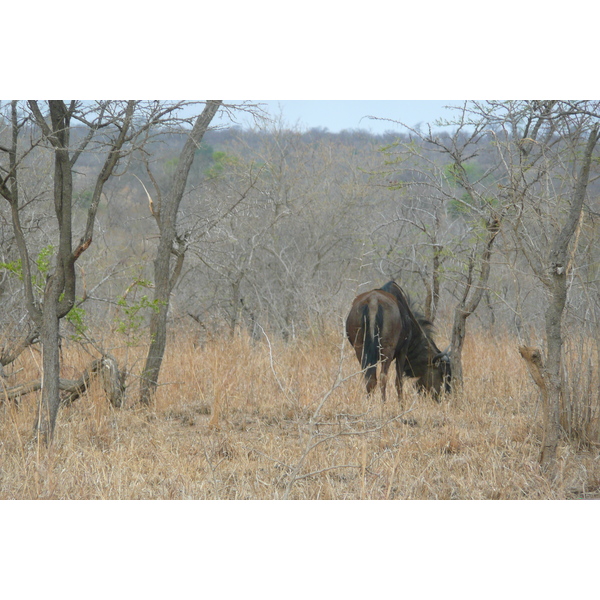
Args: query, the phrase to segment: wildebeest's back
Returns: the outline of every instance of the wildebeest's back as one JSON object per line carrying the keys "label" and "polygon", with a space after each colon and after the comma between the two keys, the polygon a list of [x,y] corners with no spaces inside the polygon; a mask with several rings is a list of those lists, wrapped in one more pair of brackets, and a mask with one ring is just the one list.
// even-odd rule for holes
{"label": "wildebeest's back", "polygon": [[[363,341],[367,333],[363,329],[365,322],[376,329],[374,333],[380,340],[380,346],[388,345],[391,340],[396,338],[401,315],[396,301],[393,295],[381,290],[373,290],[359,295],[355,300],[346,321],[346,334],[351,344],[355,346]],[[373,319],[369,319],[370,311],[373,312]]]}
{"label": "wildebeest's back", "polygon": [[442,379],[446,381],[446,390],[450,391],[449,382],[451,377],[450,360],[446,352],[441,352],[433,338],[434,326],[425,316],[413,309],[408,298],[396,282],[392,280],[385,284],[381,289],[390,294],[396,299],[404,323],[408,321],[405,326],[408,333],[404,373],[408,376],[420,378],[419,383],[427,389],[433,389],[438,394]]}

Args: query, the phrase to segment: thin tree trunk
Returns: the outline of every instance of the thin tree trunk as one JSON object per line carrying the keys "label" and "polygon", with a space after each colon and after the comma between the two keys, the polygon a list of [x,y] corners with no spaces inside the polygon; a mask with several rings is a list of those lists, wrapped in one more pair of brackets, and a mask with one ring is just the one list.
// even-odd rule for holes
{"label": "thin tree trunk", "polygon": [[562,327],[563,315],[567,297],[567,275],[569,270],[568,257],[569,244],[580,220],[589,179],[589,175],[593,152],[598,140],[598,125],[596,124],[590,133],[583,158],[567,220],[555,241],[549,255],[551,279],[550,284],[550,300],[545,315],[548,356],[545,372],[547,395],[547,400],[544,404],[544,435],[540,460],[541,466],[553,475],[556,469],[556,454],[560,433],[560,406],[562,390],[562,348],[563,344]]}
{"label": "thin tree trunk", "polygon": [[35,432],[45,444],[49,444],[53,438],[60,401],[60,365],[59,342],[59,328],[60,320],[57,312],[58,304],[57,300],[50,299],[44,307],[41,332],[40,336],[43,356],[42,363],[43,367],[42,380],[42,392],[38,407],[36,421],[34,427]]}
{"label": "thin tree trunk", "polygon": [[54,272],[47,281],[42,311],[42,324],[40,334],[43,356],[43,381],[41,398],[34,430],[47,445],[52,441],[60,402],[60,368],[59,335],[60,319],[67,314],[73,305],[75,293],[75,259],[72,253],[72,207],[73,177],[69,155],[70,133],[70,115],[63,101],[49,101],[52,129],[47,135],[54,148],[54,207],[59,229],[59,239]]}
{"label": "thin tree trunk", "polygon": [[[73,170],[75,163],[92,136],[91,131],[71,157],[70,122],[77,103],[73,100],[68,107],[62,100],[49,101],[50,126],[42,113],[36,100],[28,102],[36,123],[52,146],[54,158],[54,206],[59,236],[55,268],[47,283],[41,310],[35,305],[30,282],[25,282],[29,311],[36,324],[41,323],[40,333],[43,355],[43,375],[42,392],[34,429],[47,445],[52,441],[60,402],[60,370],[59,333],[60,321],[71,309],[75,302],[76,279],[75,262],[92,242],[95,218],[103,187],[112,174],[121,156],[121,150],[126,140],[132,120],[136,101],[128,101],[124,120],[119,128],[119,135],[112,145],[95,185],[92,203],[89,209],[85,233],[73,252],[72,225]],[[23,239],[20,249],[23,264],[28,257]],[[19,220],[13,216],[16,231],[20,228]],[[12,204],[14,211],[18,212],[16,201]]]}
{"label": "thin tree trunk", "polygon": [[154,299],[157,305],[150,321],[150,330],[151,340],[140,384],[140,403],[150,404],[158,385],[158,379],[166,346],[167,332],[167,319],[170,295],[180,272],[186,249],[180,247],[177,252],[177,263],[172,271],[171,266],[171,259],[176,238],[177,213],[183,196],[195,152],[220,106],[222,101],[208,101],[202,113],[198,117],[180,155],[172,185],[163,203],[155,214],[160,233],[159,245],[154,263],[155,291]]}
{"label": "thin tree trunk", "polygon": [[473,261],[469,266],[469,273],[464,295],[460,303],[455,309],[451,346],[452,372],[452,378],[459,389],[463,385],[462,352],[466,330],[466,320],[477,308],[487,287],[490,273],[490,262],[492,247],[500,228],[500,220],[494,217],[487,223],[488,237],[484,251],[481,258],[482,264],[478,281],[472,293],[473,286],[472,279]]}
{"label": "thin tree trunk", "polygon": [[432,257],[432,269],[431,280],[425,281],[426,290],[425,311],[425,317],[434,324],[436,318],[440,292],[440,255],[444,247],[437,243],[437,240],[434,238]]}

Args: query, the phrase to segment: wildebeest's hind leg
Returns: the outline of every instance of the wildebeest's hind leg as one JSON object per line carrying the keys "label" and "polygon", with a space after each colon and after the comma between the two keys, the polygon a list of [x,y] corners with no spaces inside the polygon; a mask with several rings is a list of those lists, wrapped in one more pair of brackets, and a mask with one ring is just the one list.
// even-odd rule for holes
{"label": "wildebeest's hind leg", "polygon": [[376,365],[366,369],[365,374],[366,386],[367,394],[370,395],[376,387],[377,383]]}
{"label": "wildebeest's hind leg", "polygon": [[385,402],[386,400],[386,392],[388,372],[389,368],[390,368],[393,357],[384,356],[382,361],[381,368],[380,379],[380,383],[382,395],[382,401]]}
{"label": "wildebeest's hind leg", "polygon": [[398,397],[398,401],[401,409],[403,409],[403,382],[404,366],[406,358],[406,354],[404,353],[396,357],[396,388]]}
{"label": "wildebeest's hind leg", "polygon": [[[370,395],[373,391],[377,384],[377,372],[376,374],[377,365],[365,366],[364,376],[366,387],[367,394]],[[364,350],[362,344],[357,344],[355,351],[358,361],[362,364],[364,359],[363,354]]]}

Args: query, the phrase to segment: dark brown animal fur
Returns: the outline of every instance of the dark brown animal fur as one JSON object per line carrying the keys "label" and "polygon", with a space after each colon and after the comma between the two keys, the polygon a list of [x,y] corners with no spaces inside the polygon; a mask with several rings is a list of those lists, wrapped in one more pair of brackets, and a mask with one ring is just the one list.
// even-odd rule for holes
{"label": "dark brown animal fur", "polygon": [[387,373],[392,361],[397,357],[399,345],[401,347],[402,320],[397,302],[393,295],[381,290],[375,290],[359,295],[354,301],[346,321],[346,333],[364,372],[367,392],[369,395],[377,385],[377,364],[381,362],[380,386],[384,402],[386,398]]}
{"label": "dark brown animal fur", "polygon": [[395,281],[390,281],[380,288],[396,298],[401,313],[407,315],[410,322],[410,332],[404,374],[410,377],[417,377],[417,385],[419,389],[430,392],[437,400],[443,389],[447,393],[451,393],[451,364],[450,357],[447,351],[441,351],[437,346],[433,338],[434,329],[433,324],[412,306],[406,295]]}
{"label": "dark brown animal fur", "polygon": [[[380,289],[359,295],[355,300],[346,321],[346,333],[365,372],[367,390],[370,394],[376,385],[376,370],[378,361],[382,364],[380,383],[384,402],[388,370],[392,361],[396,359],[396,387],[400,402],[402,398],[402,376],[416,377],[418,389],[429,391],[437,400],[442,390],[450,392],[451,371],[449,353],[440,351],[433,339],[433,324],[413,309],[404,292],[394,281],[390,281]],[[397,312],[390,307],[390,298],[396,306]]]}

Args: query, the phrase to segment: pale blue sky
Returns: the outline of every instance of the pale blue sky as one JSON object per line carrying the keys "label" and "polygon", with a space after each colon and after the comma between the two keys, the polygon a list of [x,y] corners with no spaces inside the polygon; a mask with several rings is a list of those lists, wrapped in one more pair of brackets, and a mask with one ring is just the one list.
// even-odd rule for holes
{"label": "pale blue sky", "polygon": [[[450,118],[453,112],[445,107],[461,105],[463,101],[437,100],[273,100],[269,101],[259,101],[272,118],[280,118],[285,126],[297,127],[302,130],[317,127],[327,128],[330,132],[338,132],[345,129],[363,129],[376,133],[383,133],[388,130],[400,130],[399,125],[387,120],[400,121],[411,127],[420,124],[434,123],[439,118]],[[240,124],[245,125],[248,121],[242,120]],[[371,119],[370,115],[379,119]]]}
{"label": "pale blue sky", "polygon": [[387,130],[399,128],[395,123],[367,118],[370,116],[402,122],[412,127],[420,123],[432,123],[441,117],[449,117],[451,112],[444,106],[455,105],[459,102],[435,100],[322,100],[296,100],[268,101],[269,112],[274,115],[281,113],[285,121],[292,125],[297,124],[301,127],[325,127],[334,133],[346,129],[365,129],[379,134]]}

